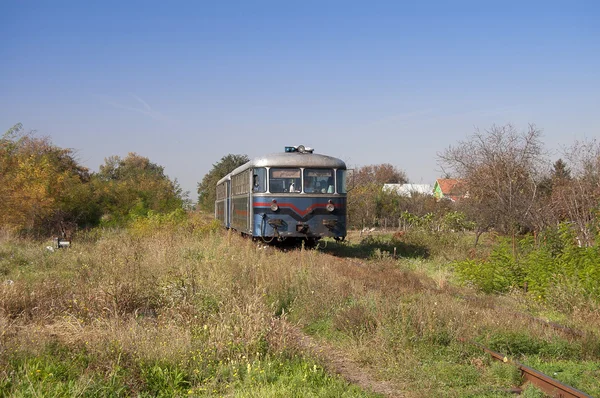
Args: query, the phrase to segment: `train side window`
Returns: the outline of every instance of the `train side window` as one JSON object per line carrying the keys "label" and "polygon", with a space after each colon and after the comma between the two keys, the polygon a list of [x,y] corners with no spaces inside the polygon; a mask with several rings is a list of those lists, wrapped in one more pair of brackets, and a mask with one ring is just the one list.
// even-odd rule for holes
{"label": "train side window", "polygon": [[254,168],[253,179],[253,192],[256,192],[261,193],[266,192],[266,169],[264,168],[256,168],[255,170]]}
{"label": "train side window", "polygon": [[339,194],[343,194],[347,193],[346,182],[346,170],[337,170],[336,176],[337,178],[337,193]]}
{"label": "train side window", "polygon": [[226,195],[226,187],[225,183],[223,183],[217,186],[217,192],[216,196],[217,200],[221,200],[225,199]]}

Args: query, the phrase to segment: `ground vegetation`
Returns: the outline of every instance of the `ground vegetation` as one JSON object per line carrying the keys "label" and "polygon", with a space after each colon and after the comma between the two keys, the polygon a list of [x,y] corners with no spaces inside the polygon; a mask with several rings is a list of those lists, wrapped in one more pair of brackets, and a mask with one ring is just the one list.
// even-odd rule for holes
{"label": "ground vegetation", "polygon": [[[519,374],[511,366],[495,362],[468,341],[478,341],[525,363],[542,363],[559,378],[565,374],[570,384],[593,395],[599,393],[600,351],[597,299],[573,286],[547,290],[540,300],[537,290],[512,289],[501,295],[487,292],[455,275],[453,261],[466,255],[489,256],[498,242],[487,236],[474,253],[469,235],[458,232],[447,234],[445,239],[416,227],[403,235],[351,233],[346,243],[330,242],[323,250],[275,249],[222,229],[209,215],[177,212],[151,215],[134,220],[126,229],[99,228],[80,234],[70,249],[50,251],[38,242],[12,238],[0,243],[0,390],[4,396],[27,395],[91,396],[100,395],[139,396],[392,396],[509,397],[508,388],[520,384]],[[584,333],[576,337],[531,320],[531,316],[547,316]],[[572,305],[558,305],[568,297]]]}

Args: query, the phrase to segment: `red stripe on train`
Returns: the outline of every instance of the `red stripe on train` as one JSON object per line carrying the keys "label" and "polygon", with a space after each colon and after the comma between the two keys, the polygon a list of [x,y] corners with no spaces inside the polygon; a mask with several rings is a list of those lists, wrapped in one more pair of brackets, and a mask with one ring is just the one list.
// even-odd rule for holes
{"label": "red stripe on train", "polygon": [[[283,203],[277,202],[277,204],[280,208],[285,207],[290,208],[300,215],[304,216],[309,213],[316,208],[325,208],[327,205],[327,203],[316,203],[310,206],[303,211],[301,210],[292,203]],[[268,202],[256,202],[252,204],[255,207],[270,207],[272,203]],[[339,207],[339,205],[334,204],[335,207]]]}

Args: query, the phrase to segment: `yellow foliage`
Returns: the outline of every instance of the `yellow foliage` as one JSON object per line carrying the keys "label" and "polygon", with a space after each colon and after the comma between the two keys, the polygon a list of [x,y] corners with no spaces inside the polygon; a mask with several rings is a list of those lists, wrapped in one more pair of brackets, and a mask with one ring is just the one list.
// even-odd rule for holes
{"label": "yellow foliage", "polygon": [[[62,195],[77,184],[82,184],[77,172],[83,170],[77,166],[71,158],[70,150],[62,150],[52,145],[47,139],[34,137],[30,133],[20,136],[12,137],[6,133],[0,141],[0,224],[6,230],[32,229],[49,219],[57,210],[57,205]],[[72,165],[75,167],[65,168],[64,165]]]}

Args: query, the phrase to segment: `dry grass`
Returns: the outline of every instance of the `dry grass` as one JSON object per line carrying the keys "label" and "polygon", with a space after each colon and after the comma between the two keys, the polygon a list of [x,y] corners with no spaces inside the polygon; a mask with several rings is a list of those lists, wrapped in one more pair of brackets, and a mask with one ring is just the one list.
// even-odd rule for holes
{"label": "dry grass", "polygon": [[180,232],[175,235],[164,230],[142,237],[136,237],[123,231],[76,241],[70,250],[50,252],[40,243],[10,243],[2,247],[2,265],[6,270],[0,285],[0,356],[5,362],[15,351],[39,356],[49,344],[58,343],[75,351],[85,349],[86,354],[94,356],[94,368],[111,368],[117,355],[137,363],[157,361],[179,364],[188,362],[192,351],[205,362],[266,353],[269,343],[281,352],[287,349],[282,329],[264,299],[266,288],[260,280],[261,256],[252,243],[218,233],[198,234],[193,231]]}
{"label": "dry grass", "polygon": [[[133,233],[122,231],[95,233],[80,237],[69,250],[50,252],[40,243],[5,241],[0,247],[0,267],[3,271],[0,289],[0,364],[7,366],[15,352],[42,355],[49,345],[58,343],[73,352],[84,352],[91,357],[89,369],[101,369],[106,376],[114,374],[116,366],[163,362],[201,371],[240,359],[252,360],[272,355],[294,356],[302,349],[289,333],[289,322],[300,325],[317,337],[325,339],[380,377],[408,387],[414,397],[449,391],[447,397],[477,391],[477,385],[504,386],[505,379],[498,380],[484,355],[459,339],[503,342],[502,336],[527,335],[541,345],[559,340],[584,347],[590,361],[600,357],[596,335],[592,333],[582,342],[524,317],[515,317],[512,310],[528,305],[525,299],[482,296],[451,286],[449,272],[441,268],[432,274],[410,259],[396,260],[388,257],[362,262],[332,256],[313,250],[276,250],[213,228],[198,220],[196,225],[184,228],[138,229]],[[570,326],[600,329],[598,311],[588,306],[563,319]],[[133,374],[129,383],[131,392],[143,390],[142,376]],[[419,374],[424,368],[438,376],[435,383]],[[460,384],[454,379],[453,372],[466,373]],[[205,383],[208,376],[199,377],[194,383]],[[581,354],[583,350],[564,355]]]}

